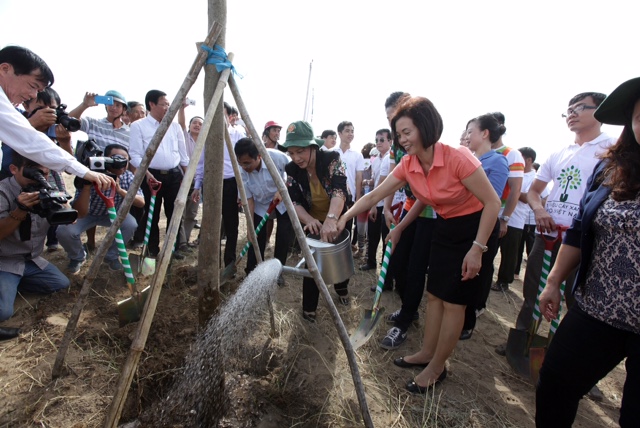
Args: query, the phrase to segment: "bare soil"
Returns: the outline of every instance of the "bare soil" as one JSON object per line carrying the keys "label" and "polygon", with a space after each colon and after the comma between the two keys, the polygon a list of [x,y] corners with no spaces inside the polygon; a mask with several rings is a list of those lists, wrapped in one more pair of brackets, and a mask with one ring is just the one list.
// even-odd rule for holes
{"label": "bare soil", "polygon": [[[1,326],[20,327],[23,331],[18,339],[0,342],[0,427],[100,427],[138,324],[118,327],[116,302],[128,297],[124,275],[111,273],[104,264],[93,287],[66,358],[67,375],[52,382],[51,370],[61,338],[91,259],[74,279],[69,291],[49,296],[18,296],[15,315]],[[288,276],[285,285],[273,292],[276,332],[274,339],[269,338],[270,325],[266,305],[260,317],[238,321],[252,324],[251,332],[241,343],[254,356],[243,365],[226,368],[226,393],[229,409],[220,425],[224,427],[362,427],[360,412],[345,354],[328,311],[321,301],[315,326],[301,318],[301,278]],[[521,303],[521,282],[516,280],[509,292],[491,294],[487,311],[480,317],[472,339],[459,343],[448,363],[449,377],[427,397],[410,395],[403,386],[415,373],[393,366],[392,359],[414,352],[421,344],[424,316],[410,328],[408,340],[396,351],[386,351],[377,346],[389,326],[382,325],[371,340],[357,351],[358,365],[366,390],[369,409],[376,427],[533,427],[535,400],[533,384],[515,374],[504,358],[494,352],[494,347],[505,341]],[[164,286],[149,338],[132,385],[121,421],[124,426],[156,427],[158,405],[171,389],[173,380],[182,372],[184,360],[197,333],[197,249],[183,261],[174,261]],[[622,363],[599,384],[605,399],[601,402],[582,400],[574,427],[617,426],[625,369]],[[376,274],[356,269],[350,285],[351,307],[337,306],[347,330],[352,333],[374,298],[370,288],[376,281]],[[384,292],[381,303],[389,314],[401,306],[396,292]],[[45,256],[63,270],[68,262],[61,249]],[[243,262],[237,277],[224,291],[228,296],[241,283]],[[239,249],[244,242],[244,220],[242,216]],[[287,264],[294,265],[299,259],[294,255]],[[268,246],[267,258],[273,251]]]}

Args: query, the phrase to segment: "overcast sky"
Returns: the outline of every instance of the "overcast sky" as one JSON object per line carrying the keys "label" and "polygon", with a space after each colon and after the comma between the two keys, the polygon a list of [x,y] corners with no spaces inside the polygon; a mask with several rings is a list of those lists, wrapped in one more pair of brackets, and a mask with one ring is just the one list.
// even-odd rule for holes
{"label": "overcast sky", "polygon": [[[237,80],[253,121],[260,129],[270,119],[285,125],[303,117],[309,65],[313,59],[314,130],[318,134],[346,119],[355,123],[354,149],[373,140],[376,130],[387,126],[383,105],[389,93],[400,90],[431,98],[443,117],[445,128],[441,141],[456,145],[468,119],[490,111],[502,111],[506,117],[507,134],[504,143],[513,147],[532,146],[541,161],[564,144],[572,143],[572,136],[560,115],[573,95],[591,90],[607,93],[626,80],[640,75],[637,54],[637,23],[640,1],[540,1],[536,2],[502,1],[354,1],[232,0],[228,5],[226,50],[235,53],[234,65],[244,78]],[[204,39],[207,32],[207,0],[185,0],[178,2],[139,0],[82,1],[0,0],[0,43],[24,45],[43,57],[55,73],[55,88],[71,109],[81,102],[86,90],[102,94],[111,88],[122,92],[128,100],[142,101],[148,89],[162,89],[173,99],[196,55],[195,43]],[[197,99],[197,105],[188,109],[187,116],[204,115],[202,99],[204,71],[188,97]],[[106,116],[100,105],[84,113],[96,117]],[[619,135],[618,127],[606,127],[607,133]],[[235,105],[229,93],[224,98]]]}

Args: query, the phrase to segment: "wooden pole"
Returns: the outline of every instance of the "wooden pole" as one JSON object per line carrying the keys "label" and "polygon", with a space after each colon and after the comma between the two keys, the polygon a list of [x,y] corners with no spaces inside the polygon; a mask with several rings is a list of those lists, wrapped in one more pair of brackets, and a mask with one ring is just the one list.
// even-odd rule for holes
{"label": "wooden pole", "polygon": [[[174,210],[158,259],[158,266],[151,282],[151,290],[143,311],[127,360],[121,370],[121,374],[103,426],[107,428],[116,427],[119,419],[139,360],[146,343],[160,295],[164,279],[169,263],[188,195],[198,162],[202,154],[207,135],[212,124],[216,108],[222,97],[227,80],[230,74],[230,69],[225,69],[221,74],[216,90],[207,110],[201,132],[197,140],[192,156],[175,201]],[[229,53],[229,58],[233,59],[233,54]]]}
{"label": "wooden pole", "polygon": [[[150,162],[154,155],[168,128],[176,114],[183,100],[194,83],[207,58],[207,52],[201,50],[197,55],[190,69],[171,106],[159,126],[147,149],[127,194],[121,205],[116,219],[108,230],[98,249],[83,283],[82,287],[68,323],[56,357],[52,371],[52,378],[55,379],[61,375],[65,357],[77,325],[79,318],[99,269],[108,249],[113,241],[117,232],[129,211],[133,201],[144,178]],[[211,26],[207,37],[203,43],[211,47],[222,31],[222,27],[214,22]]]}
{"label": "wooden pole", "polygon": [[[198,286],[198,325],[204,328],[223,300],[220,291],[221,241],[223,178],[224,117],[223,109],[220,104],[215,113],[213,123],[207,138],[204,163],[204,171],[206,179],[203,183],[202,193],[203,201],[203,213],[201,223],[197,278]],[[208,17],[209,23],[218,22],[225,28],[227,15],[226,0],[208,0]],[[214,65],[205,65],[204,102],[208,104],[213,95],[215,82],[219,80],[219,74]],[[224,29],[216,43],[224,48],[226,42]]]}
{"label": "wooden pole", "polygon": [[349,339],[349,336],[326,285],[320,274],[310,249],[305,239],[305,235],[286,187],[267,151],[251,120],[246,107],[242,99],[235,78],[231,76],[229,86],[241,115],[251,134],[254,142],[266,165],[283,199],[297,239],[306,261],[307,267],[313,278],[328,307],[346,354],[365,426],[373,428],[373,423],[369,412],[363,385],[359,372],[354,351]]}

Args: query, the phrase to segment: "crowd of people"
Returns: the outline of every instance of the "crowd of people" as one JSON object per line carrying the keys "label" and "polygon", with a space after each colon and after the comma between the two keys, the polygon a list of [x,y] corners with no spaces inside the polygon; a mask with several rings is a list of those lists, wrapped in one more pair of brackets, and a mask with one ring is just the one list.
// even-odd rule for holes
{"label": "crowd of people", "polygon": [[[350,232],[354,259],[362,258],[361,271],[378,271],[380,242],[391,241],[393,250],[383,290],[397,290],[402,306],[386,317],[391,326],[379,345],[385,349],[398,349],[406,340],[411,325],[420,318],[419,309],[426,288],[423,340],[420,349],[392,361],[398,367],[422,370],[404,385],[409,392],[423,394],[447,378],[447,361],[459,340],[470,340],[492,292],[506,293],[517,278],[526,252],[522,307],[514,322],[516,330],[530,331],[537,297],[543,317],[554,320],[564,297],[569,309],[551,343],[537,384],[536,421],[538,426],[571,426],[579,400],[625,357],[627,370],[620,420],[622,426],[640,426],[640,415],[632,410],[640,401],[640,260],[636,255],[640,249],[640,81],[638,77],[622,84],[610,95],[587,91],[571,98],[563,118],[574,137],[536,167],[536,150],[530,147],[513,148],[504,145],[505,117],[501,112],[485,113],[468,120],[457,147],[440,142],[444,120],[431,100],[399,91],[389,95],[384,104],[388,122],[360,152],[352,148],[356,128],[347,120],[317,136],[309,122],[295,121],[286,128],[285,143],[280,143],[281,124],[271,120],[264,125],[262,141],[293,201],[295,216],[288,213],[273,177],[234,107],[225,103],[225,115],[234,156],[224,147],[222,210],[225,267],[236,263],[239,219],[239,190],[232,163],[237,159],[253,222],[269,219],[257,236],[261,257],[275,227],[275,257],[285,264],[294,242],[292,219],[298,219],[307,232],[331,243],[346,229]],[[10,46],[0,50],[0,136],[3,154],[0,187],[0,322],[11,318],[17,291],[50,293],[69,287],[68,277],[42,257],[43,250],[56,251],[59,242],[68,256],[67,274],[76,274],[95,247],[95,226],[110,226],[105,206],[98,194],[115,191],[115,206],[120,206],[151,140],[170,106],[165,92],[148,90],[143,103],[127,100],[120,91],[107,91],[106,118],[96,119],[82,115],[104,98],[87,91],[81,104],[68,113],[52,87],[54,74],[37,55],[25,48]],[[148,256],[158,256],[160,205],[168,219],[172,216],[176,196],[204,121],[197,115],[186,121],[188,102],[184,99],[176,122],[171,124],[149,166],[143,183],[122,226],[123,237],[133,249],[142,247],[151,197],[157,198],[148,239]],[[200,159],[173,256],[181,259],[199,243],[191,239],[205,182],[204,159]],[[66,191],[60,173],[76,174],[76,192],[70,205],[78,212],[63,220],[43,208],[42,188]],[[83,130],[105,158],[105,174],[94,172],[75,158],[69,131]],[[311,278],[302,279],[302,318],[315,324],[320,291]],[[556,236],[558,228],[567,228],[566,237],[551,250],[551,269],[544,292],[538,294],[546,242]],[[350,306],[349,281],[333,284],[339,304]],[[104,261],[113,272],[123,270],[114,242]],[[613,139],[600,129],[604,122],[624,126],[621,137]],[[245,273],[255,269],[257,257],[250,247]],[[0,338],[16,337],[18,330],[0,326]],[[494,259],[500,250],[500,262],[494,283]],[[497,354],[506,355],[507,343],[496,347]],[[561,283],[569,285],[563,296]]]}

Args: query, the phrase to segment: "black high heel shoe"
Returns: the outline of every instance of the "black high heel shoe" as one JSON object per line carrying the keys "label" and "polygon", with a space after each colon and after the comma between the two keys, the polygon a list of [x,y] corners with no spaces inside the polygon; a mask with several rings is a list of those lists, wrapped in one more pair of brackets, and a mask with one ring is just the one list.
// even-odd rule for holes
{"label": "black high heel shoe", "polygon": [[393,360],[393,364],[399,367],[404,368],[419,368],[423,369],[426,368],[429,363],[413,363],[405,361],[405,357],[401,357]]}
{"label": "black high heel shoe", "polygon": [[421,386],[416,383],[415,380],[410,380],[406,385],[406,389],[410,392],[416,394],[426,394],[430,390],[440,383],[446,378],[447,374],[446,367],[435,382],[428,386]]}

